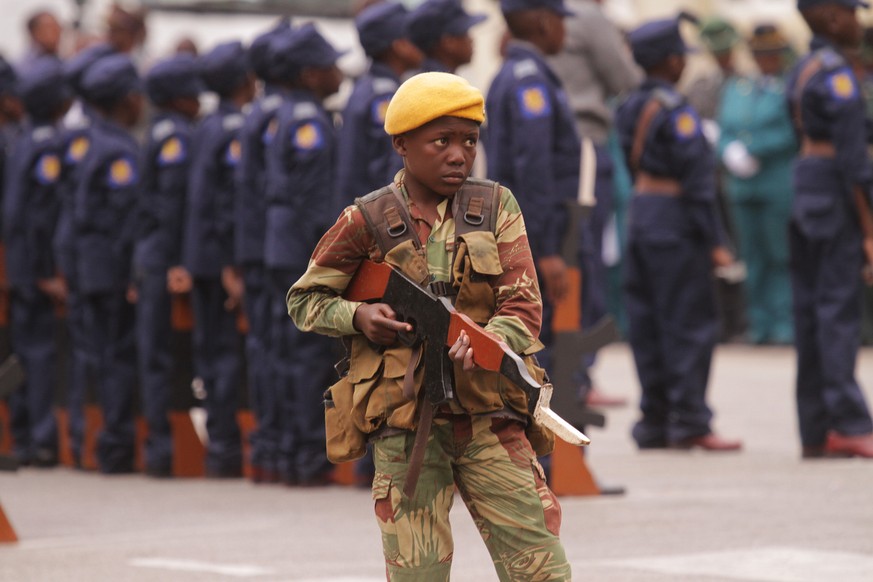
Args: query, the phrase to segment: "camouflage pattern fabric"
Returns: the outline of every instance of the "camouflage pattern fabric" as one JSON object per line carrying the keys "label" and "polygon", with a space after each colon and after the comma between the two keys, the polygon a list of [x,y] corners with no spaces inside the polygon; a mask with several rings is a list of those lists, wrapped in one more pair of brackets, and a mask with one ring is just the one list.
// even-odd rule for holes
{"label": "camouflage pattern fabric", "polygon": [[[351,321],[359,304],[344,300],[340,296],[360,264],[366,258],[381,260],[380,252],[360,210],[354,205],[345,209],[335,225],[324,235],[315,250],[306,272],[290,289],[287,299],[289,314],[303,331],[311,331],[335,337],[358,334]],[[542,305],[537,279],[521,211],[515,198],[508,189],[502,188],[499,202],[496,235],[498,250],[503,273],[492,282],[496,294],[497,310],[485,329],[498,335],[517,353],[524,352],[536,344],[540,329]],[[427,223],[413,202],[408,204],[419,239],[425,247],[429,271],[436,281],[450,282],[451,272],[450,260],[454,249],[454,223],[448,198],[439,207],[439,219],[432,225]],[[408,201],[401,171],[394,180]]]}
{"label": "camouflage pattern fabric", "polygon": [[449,580],[453,551],[449,514],[457,487],[490,553],[500,581],[571,581],[570,567],[558,537],[561,521],[561,506],[545,482],[542,468],[524,434],[524,424],[508,418],[437,413],[432,425],[421,473],[413,499],[405,499],[402,492],[415,434],[409,432],[373,440],[376,473],[373,485],[376,515],[381,532],[388,580],[426,582]]}

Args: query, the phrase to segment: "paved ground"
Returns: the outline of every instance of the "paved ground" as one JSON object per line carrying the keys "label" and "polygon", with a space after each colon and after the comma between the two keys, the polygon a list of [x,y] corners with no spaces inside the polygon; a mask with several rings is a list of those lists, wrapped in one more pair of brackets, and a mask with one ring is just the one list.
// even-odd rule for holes
{"label": "paved ground", "polygon": [[[857,460],[799,461],[792,391],[794,356],[790,349],[728,346],[718,350],[710,394],[717,413],[716,428],[727,436],[742,435],[747,449],[739,454],[636,452],[628,435],[636,413],[632,407],[611,412],[606,430],[592,430],[589,464],[603,483],[625,485],[626,496],[562,498],[564,521],[562,534],[577,580],[599,582],[727,582],[735,580],[773,582],[868,582],[873,579],[873,462]],[[110,478],[63,469],[44,471],[30,469],[0,476],[0,500],[22,541],[0,548],[0,580],[11,582],[48,581],[216,581],[248,578],[258,581],[372,581],[384,579],[379,540],[368,491],[336,487],[313,491],[200,480],[153,481],[140,476]],[[460,501],[453,512],[456,546],[453,581],[495,580],[489,558]],[[606,391],[635,398],[638,390],[628,349],[620,344],[603,351],[594,375]],[[873,403],[873,350],[862,352],[857,376],[865,382],[869,401]]]}

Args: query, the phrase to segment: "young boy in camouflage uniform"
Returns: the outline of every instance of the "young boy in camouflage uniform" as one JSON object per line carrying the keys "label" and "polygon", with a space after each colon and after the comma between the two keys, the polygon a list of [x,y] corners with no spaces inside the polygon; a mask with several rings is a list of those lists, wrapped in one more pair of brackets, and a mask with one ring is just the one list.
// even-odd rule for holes
{"label": "young boy in camouflage uniform", "polygon": [[[405,164],[392,185],[418,238],[383,253],[362,209],[370,196],[347,208],[318,244],[304,276],[288,291],[288,311],[301,330],[351,338],[351,362],[346,384],[355,396],[347,414],[373,445],[376,470],[373,492],[389,580],[448,580],[453,552],[449,515],[456,485],[490,552],[500,580],[570,580],[570,568],[558,537],[561,518],[560,506],[545,481],[527,432],[526,399],[521,389],[475,367],[468,337],[462,333],[447,355],[454,361],[455,396],[437,407],[428,426],[418,427],[419,411],[427,405],[421,386],[425,371],[420,361],[412,366],[415,397],[404,397],[402,387],[413,350],[398,343],[397,332],[413,331],[386,303],[355,303],[341,297],[362,260],[385,261],[421,283],[444,287],[446,296],[454,296],[455,309],[470,316],[517,353],[530,354],[540,349],[541,298],[522,216],[515,198],[507,188],[494,188],[493,204],[494,228],[456,237],[455,216],[468,216],[456,208],[456,194],[469,187],[493,187],[492,183],[469,180],[485,108],[482,94],[459,77],[446,73],[424,73],[407,80],[393,97],[386,114],[385,129]],[[419,479],[413,492],[405,491],[416,433],[429,430]],[[341,382],[330,389],[339,409]]]}

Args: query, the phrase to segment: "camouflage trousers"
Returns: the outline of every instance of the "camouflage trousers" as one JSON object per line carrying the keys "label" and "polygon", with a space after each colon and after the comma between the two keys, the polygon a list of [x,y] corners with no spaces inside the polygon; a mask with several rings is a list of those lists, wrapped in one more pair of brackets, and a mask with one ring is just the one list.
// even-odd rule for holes
{"label": "camouflage trousers", "polygon": [[501,581],[566,581],[571,579],[569,564],[559,538],[561,511],[558,501],[546,484],[543,471],[519,421],[513,419],[437,413],[433,422],[417,487],[413,499],[406,498],[402,492],[415,436],[411,431],[373,440],[376,472],[373,487],[376,517],[381,531],[388,580],[426,582],[449,580],[453,550],[449,513],[452,506],[456,486],[489,551]]}

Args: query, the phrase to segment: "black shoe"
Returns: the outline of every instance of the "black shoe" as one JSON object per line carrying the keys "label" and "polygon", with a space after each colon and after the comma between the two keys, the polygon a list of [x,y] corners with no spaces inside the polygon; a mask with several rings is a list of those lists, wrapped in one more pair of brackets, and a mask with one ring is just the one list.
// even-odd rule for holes
{"label": "black shoe", "polygon": [[40,468],[50,468],[58,466],[58,457],[57,452],[51,449],[41,448],[36,450],[31,459],[32,466]]}
{"label": "black shoe", "polygon": [[240,478],[244,475],[241,467],[225,467],[223,468],[207,468],[206,473],[206,478],[219,479],[229,479]]}
{"label": "black shoe", "polygon": [[161,464],[157,465],[150,465],[145,468],[145,474],[149,477],[160,479],[164,479],[171,478],[173,475],[172,469],[170,465],[164,465]]}

